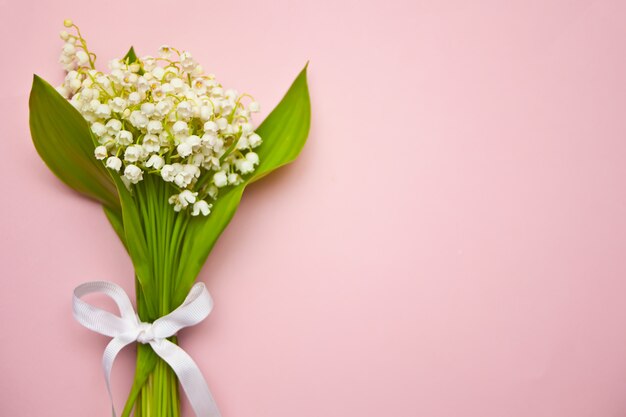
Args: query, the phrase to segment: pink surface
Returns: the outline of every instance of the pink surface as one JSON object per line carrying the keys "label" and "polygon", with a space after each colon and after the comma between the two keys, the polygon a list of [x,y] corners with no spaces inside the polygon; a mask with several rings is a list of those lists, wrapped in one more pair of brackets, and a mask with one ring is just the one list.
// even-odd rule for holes
{"label": "pink surface", "polygon": [[[132,291],[132,265],[98,206],[71,193],[48,172],[31,145],[27,123],[27,100],[33,71],[56,84],[62,77],[57,61],[62,20],[69,16],[79,24],[102,63],[125,52],[131,42],[142,54],[153,53],[162,42],[188,49],[226,85],[253,93],[264,107],[263,117],[277,102],[297,73],[309,58],[313,116],[310,140],[297,163],[248,191],[237,215],[213,252],[201,276],[217,303],[208,320],[181,335],[183,345],[202,368],[225,417],[440,417],[566,417],[626,416],[626,114],[626,3],[619,1],[373,1],[159,2],[135,1],[117,5],[63,0],[0,2],[2,141],[4,145],[0,176],[3,193],[0,211],[2,286],[0,293],[0,416],[111,416],[99,363],[107,339],[81,328],[70,316],[72,287],[89,279],[113,280]],[[132,373],[132,350],[127,351],[113,370],[117,403],[124,401]]]}

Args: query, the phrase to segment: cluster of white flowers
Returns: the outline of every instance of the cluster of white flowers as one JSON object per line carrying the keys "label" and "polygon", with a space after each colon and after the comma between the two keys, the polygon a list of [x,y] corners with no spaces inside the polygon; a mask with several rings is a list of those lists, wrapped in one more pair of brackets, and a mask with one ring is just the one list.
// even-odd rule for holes
{"label": "cluster of white flowers", "polygon": [[220,188],[240,184],[244,176],[254,171],[259,162],[259,156],[252,150],[263,142],[251,124],[251,113],[259,112],[259,105],[246,94],[241,95],[234,90],[224,90],[212,74],[205,74],[190,53],[166,46],[160,47],[158,57],[144,56],[132,62],[128,59],[115,59],[109,62],[110,72],[104,73],[95,69],[95,54],[89,52],[77,26],[67,19],[64,26],[75,29],[76,35],[61,31],[61,37],[65,42],[60,60],[67,73],[63,84],[56,89],[87,119],[99,144],[95,150],[95,158],[102,161],[108,169],[119,173],[127,187],[142,181],[145,175],[157,175],[178,191],[168,199],[176,211],[189,209],[192,215],[209,215],[212,205],[206,202],[217,199]]}

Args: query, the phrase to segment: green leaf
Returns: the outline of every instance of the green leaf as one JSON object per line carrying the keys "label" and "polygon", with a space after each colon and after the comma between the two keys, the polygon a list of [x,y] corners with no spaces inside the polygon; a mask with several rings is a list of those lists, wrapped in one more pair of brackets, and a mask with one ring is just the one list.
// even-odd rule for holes
{"label": "green leaf", "polygon": [[298,156],[306,141],[310,125],[310,101],[305,66],[293,83],[283,99],[264,121],[256,131],[264,141],[258,150],[261,161],[254,176],[248,179],[242,185],[223,191],[220,195],[208,217],[195,217],[190,220],[181,256],[178,277],[179,284],[174,305],[181,303],[195,280],[213,246],[236,212],[244,190],[247,185],[261,178],[276,169],[291,162]]}
{"label": "green leaf", "polygon": [[[139,203],[135,195],[134,197],[123,183],[120,177],[114,179],[118,192],[121,204],[122,220],[125,246],[131,258],[137,279],[141,285],[144,292],[152,292],[154,287],[152,261],[147,239],[143,226],[144,222],[139,207]],[[156,312],[155,306],[158,301],[158,296],[146,298],[146,306],[150,315],[154,316]],[[137,192],[136,187],[133,187],[133,191]],[[115,229],[115,224],[112,223]]]}
{"label": "green leaf", "polygon": [[121,210],[114,210],[107,207],[103,205],[103,209],[106,215],[114,230],[120,239],[127,250],[128,250],[126,243],[125,233],[123,223],[123,219],[122,215]]}
{"label": "green leaf", "polygon": [[[146,383],[150,374],[153,372],[158,358],[149,345],[138,344],[137,349],[137,353],[136,368],[131,389],[128,395],[121,417],[130,417],[140,392],[143,387]],[[145,356],[140,353],[145,351]]]}
{"label": "green leaf", "polygon": [[298,156],[306,141],[310,127],[310,98],[307,83],[307,63],[279,104],[262,123],[256,130],[263,140],[262,144],[258,149],[257,153],[260,158],[260,163],[252,178],[249,182],[254,182],[276,169],[293,161]]}
{"label": "green leaf", "polygon": [[29,101],[30,114],[29,119],[31,134],[36,150],[53,173],[67,185],[82,194],[103,204],[113,210],[119,210],[119,201],[114,183],[102,163],[94,158],[95,145],[87,122],[79,112],[47,82],[35,74]]}
{"label": "green leaf", "polygon": [[[137,349],[136,368],[134,377],[130,392],[123,410],[121,417],[129,417],[132,411],[138,396],[142,388],[145,384],[149,376],[153,371],[158,360],[155,352],[149,345],[143,344],[138,344]],[[138,306],[143,303],[140,291],[140,288],[137,288],[137,302]]]}
{"label": "green leaf", "polygon": [[137,61],[137,56],[133,46],[132,48],[132,45],[129,50],[122,60],[125,61],[130,64],[136,61]]}

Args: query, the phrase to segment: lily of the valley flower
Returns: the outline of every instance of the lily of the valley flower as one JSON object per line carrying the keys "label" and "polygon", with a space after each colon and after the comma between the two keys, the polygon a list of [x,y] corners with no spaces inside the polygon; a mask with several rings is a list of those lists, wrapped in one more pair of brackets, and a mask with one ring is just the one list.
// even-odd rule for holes
{"label": "lily of the valley flower", "polygon": [[188,190],[183,190],[180,194],[172,195],[168,200],[170,204],[174,205],[174,210],[178,212],[192,204],[196,202],[196,196],[199,194],[196,192],[192,192]]}
{"label": "lily of the valley flower", "polygon": [[107,148],[104,146],[99,146],[95,148],[94,152],[96,159],[101,160],[105,159],[107,156]]}
{"label": "lily of the valley flower", "polygon": [[192,216],[197,216],[201,213],[204,217],[210,214],[210,211],[212,207],[212,205],[203,200],[201,200],[194,203],[192,213],[191,211]]}
{"label": "lily of the valley flower", "polygon": [[161,169],[164,165],[164,160],[161,156],[153,154],[148,160],[145,165],[147,166],[145,167],[150,167],[156,169],[156,170]]}
{"label": "lily of the valley flower", "polygon": [[135,184],[136,184],[143,179],[143,172],[138,166],[130,164],[131,165],[127,165],[124,171],[124,176],[130,183]]}
{"label": "lily of the valley flower", "polygon": [[164,44],[159,50],[159,58],[145,56],[133,61],[114,59],[109,62],[109,73],[94,69],[95,55],[87,49],[87,44],[72,21],[66,21],[65,25],[68,30],[61,32],[60,37],[64,41],[60,61],[67,72],[64,82],[57,90],[87,119],[98,146],[94,150],[94,157],[102,161],[108,169],[119,174],[128,188],[144,180],[143,175],[155,175],[179,192],[168,199],[177,212],[189,208],[192,215],[209,215],[212,205],[207,201],[219,199],[220,189],[240,185],[260,164],[258,153],[252,151],[262,143],[261,137],[255,133],[250,114],[260,111],[260,105],[248,95],[221,86],[212,74],[206,74],[188,51],[180,51]]}
{"label": "lily of the valley flower", "polygon": [[110,169],[114,171],[119,172],[121,168],[122,164],[122,162],[120,158],[113,156],[107,159],[105,166]]}

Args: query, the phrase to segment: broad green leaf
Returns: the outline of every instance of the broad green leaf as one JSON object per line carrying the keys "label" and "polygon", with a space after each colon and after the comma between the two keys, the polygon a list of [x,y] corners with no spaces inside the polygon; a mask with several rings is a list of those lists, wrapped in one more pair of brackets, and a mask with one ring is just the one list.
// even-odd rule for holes
{"label": "broad green leaf", "polygon": [[258,149],[257,153],[260,158],[260,164],[249,182],[254,182],[276,169],[293,161],[298,156],[306,141],[310,127],[310,100],[307,82],[307,63],[279,104],[262,123],[256,130],[263,140],[262,144]]}
{"label": "broad green leaf", "polygon": [[30,96],[29,105],[30,113],[29,120],[32,139],[38,153],[53,173],[67,185],[90,198],[100,202],[113,210],[119,210],[119,201],[116,190],[111,177],[100,161],[96,160],[93,153],[95,148],[94,142],[88,124],[80,113],[46,81],[35,75]]}
{"label": "broad green leaf", "polygon": [[240,185],[222,192],[214,205],[211,213],[207,218],[201,217],[192,218],[189,223],[180,261],[176,305],[183,300],[197,276],[215,243],[234,215],[246,186],[280,167],[293,161],[298,155],[303,147],[307,137],[310,125],[310,103],[305,66],[281,101],[259,127],[256,131],[264,140],[258,151],[261,161],[255,175]]}

